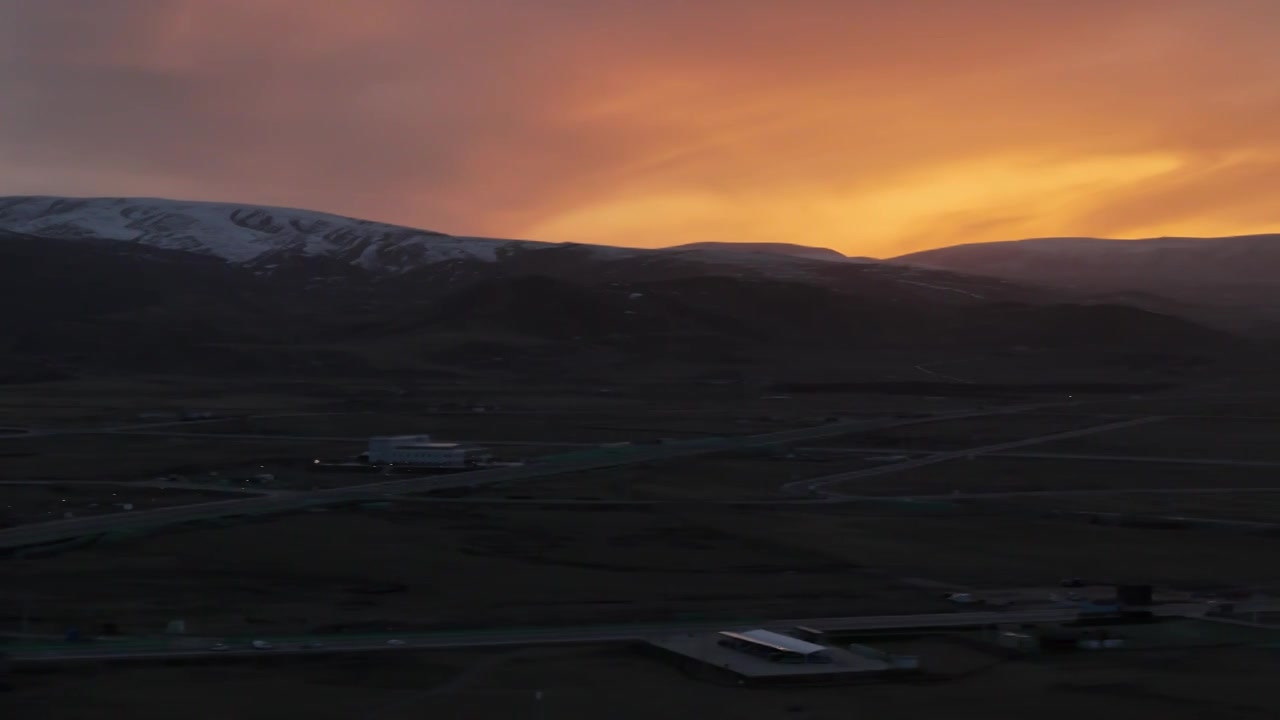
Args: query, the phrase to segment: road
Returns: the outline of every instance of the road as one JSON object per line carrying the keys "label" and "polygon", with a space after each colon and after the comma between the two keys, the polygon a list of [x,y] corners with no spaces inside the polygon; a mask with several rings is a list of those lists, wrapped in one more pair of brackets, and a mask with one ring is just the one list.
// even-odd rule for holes
{"label": "road", "polygon": [[[784,630],[799,626],[829,631],[844,631],[988,626],[1005,623],[1071,621],[1079,616],[1074,607],[1014,611],[987,611],[908,615],[786,619],[747,623],[707,621],[653,624],[416,633],[387,633],[354,637],[340,636],[260,637],[275,646],[269,651],[251,649],[248,637],[237,642],[227,641],[232,648],[218,652],[207,647],[175,647],[184,640],[104,641],[83,644],[53,643],[33,648],[14,648],[8,658],[15,664],[80,661],[115,661],[257,656],[268,654],[310,654],[564,644],[587,644],[636,641],[658,636],[694,632],[711,632],[769,627]],[[1207,604],[1189,603],[1152,607],[1154,613],[1164,616],[1202,615],[1210,609]],[[302,644],[319,641],[325,647],[305,649]],[[403,641],[404,645],[388,645],[391,638]]]}
{"label": "road", "polygon": [[602,452],[596,457],[573,460],[552,460],[521,466],[482,470],[445,476],[434,475],[385,481],[314,492],[210,502],[144,511],[44,522],[0,530],[0,548],[14,548],[118,531],[128,531],[220,517],[284,512],[434,490],[469,487],[530,479],[566,473],[697,456],[706,454],[806,441],[856,432],[886,429],[924,423],[1023,412],[1067,403],[1011,406],[888,421],[856,420],[743,437],[716,438],[650,446],[628,446]]}
{"label": "road", "polygon": [[1208,488],[1134,488],[1041,490],[1015,491],[975,492],[923,495],[877,496],[843,496],[848,499],[883,500],[887,499],[908,500],[994,499],[1007,498],[1073,496],[1101,496],[1119,494],[1190,494],[1253,493],[1273,493],[1280,492],[1280,487],[1261,488],[1257,487],[1233,488],[1212,487]]}
{"label": "road", "polygon": [[[349,436],[322,436],[201,432],[154,430],[115,430],[106,429],[93,431],[93,434],[107,434],[148,437],[171,437],[213,440],[275,441],[284,442],[340,442],[365,444],[370,440],[368,436],[355,437]],[[583,448],[601,447],[602,443],[561,442],[513,440],[479,440],[476,444],[488,446],[517,446]]]}
{"label": "road", "polygon": [[1061,511],[1067,516],[1101,519],[1116,522],[1134,522],[1138,519],[1147,522],[1184,524],[1203,528],[1208,527],[1228,528],[1253,531],[1273,531],[1280,527],[1277,522],[1243,520],[1239,519],[1177,515],[1163,515],[1143,513],[1127,513],[1096,511],[1074,510],[1075,511]]}
{"label": "road", "polygon": [[215,484],[204,484],[155,480],[113,482],[109,481],[83,480],[0,480],[0,487],[15,486],[55,486],[77,485],[100,490],[115,490],[132,491],[142,488],[162,490],[178,490],[198,492],[209,494],[238,495],[249,497],[257,497],[279,495],[298,495],[308,491],[264,487],[260,485],[252,487],[240,486],[226,486]]}
{"label": "road", "polygon": [[[928,368],[932,365],[944,364],[944,362],[939,362],[925,363],[914,365],[915,369],[930,376],[952,382],[964,384],[974,384],[973,381],[946,374]],[[948,364],[955,364],[955,362],[947,363]]]}
{"label": "road", "polygon": [[889,495],[837,495],[814,497],[770,498],[685,498],[657,499],[538,497],[399,497],[394,501],[433,504],[482,505],[598,506],[653,506],[662,505],[697,506],[701,505],[738,506],[793,506],[838,504],[864,502],[978,500],[1031,497],[1080,496],[1123,494],[1211,494],[1234,493],[1280,493],[1280,487],[1268,488],[1249,487],[1241,488],[1184,488],[1128,488],[1081,490],[1077,489],[1055,490],[977,492],[937,494]]}
{"label": "road", "polygon": [[887,464],[878,467],[853,471],[792,482],[782,486],[783,492],[815,494],[829,496],[842,497],[842,493],[834,493],[824,490],[829,486],[861,478],[894,473],[910,469],[962,458],[979,456],[1037,444],[1115,430],[1163,420],[1164,416],[1151,416],[1103,424],[1076,430],[1047,434],[1040,436],[978,447],[940,453],[902,462]]}
{"label": "road", "polygon": [[[1280,468],[1280,461],[1240,460],[1225,458],[1192,458],[1184,457],[1065,453],[1009,452],[991,452],[986,454],[998,457],[1032,459],[1082,460],[1145,463],[1180,464],[1218,466],[1272,468]],[[819,447],[795,448],[801,452],[857,455],[866,454],[889,455],[911,455],[926,454],[932,455],[954,451],[948,450],[914,448],[861,447],[839,448]]]}
{"label": "road", "polygon": [[247,419],[261,419],[363,414],[359,412],[344,411],[334,412],[279,413],[230,417],[219,417],[184,420],[166,420],[155,422],[135,423],[99,428],[75,428],[53,429],[21,428],[5,428],[14,432],[0,433],[0,440],[15,439],[27,439],[38,437],[116,433],[176,426],[188,427],[197,425]]}

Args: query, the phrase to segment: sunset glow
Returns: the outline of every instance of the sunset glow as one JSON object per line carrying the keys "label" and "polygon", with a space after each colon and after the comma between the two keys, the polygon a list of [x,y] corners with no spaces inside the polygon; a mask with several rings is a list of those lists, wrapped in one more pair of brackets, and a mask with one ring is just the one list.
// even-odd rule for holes
{"label": "sunset glow", "polygon": [[0,0],[0,194],[140,195],[298,206],[464,234],[653,246],[708,240],[791,242],[831,247],[852,255],[887,256],[954,243],[1055,235],[1138,236],[1239,234],[1280,230],[1272,204],[1280,185],[1280,43],[1280,4],[1269,0],[799,0],[787,3],[759,0],[543,0],[351,0],[320,3],[286,0]]}

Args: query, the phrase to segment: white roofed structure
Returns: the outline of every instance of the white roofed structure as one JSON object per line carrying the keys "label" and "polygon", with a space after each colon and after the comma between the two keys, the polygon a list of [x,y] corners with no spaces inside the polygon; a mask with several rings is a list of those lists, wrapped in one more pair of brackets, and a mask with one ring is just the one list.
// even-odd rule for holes
{"label": "white roofed structure", "polygon": [[809,656],[826,651],[827,647],[782,634],[762,629],[739,631],[720,631],[720,635],[727,638],[774,651],[804,656]]}
{"label": "white roofed structure", "polygon": [[459,444],[433,441],[429,435],[376,436],[369,439],[367,458],[370,463],[377,465],[381,464],[460,469],[476,465],[489,459],[488,451]]}

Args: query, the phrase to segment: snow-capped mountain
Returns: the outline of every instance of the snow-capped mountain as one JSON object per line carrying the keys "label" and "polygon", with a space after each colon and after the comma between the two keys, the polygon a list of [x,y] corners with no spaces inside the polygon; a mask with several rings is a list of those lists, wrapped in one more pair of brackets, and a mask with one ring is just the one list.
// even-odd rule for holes
{"label": "snow-capped mountain", "polygon": [[658,250],[645,250],[597,245],[459,236],[300,209],[250,205],[143,198],[73,198],[38,196],[0,197],[0,231],[52,239],[99,239],[135,243],[160,249],[184,251],[219,258],[231,263],[269,269],[294,258],[321,258],[341,262],[375,273],[397,274],[452,261],[475,261],[491,263],[534,251],[575,248],[598,260],[645,258],[657,261],[673,260],[795,278],[822,262],[872,262],[867,259],[847,258],[832,250],[786,244],[700,243]]}
{"label": "snow-capped mountain", "polygon": [[308,288],[354,281],[356,275],[376,280],[403,279],[403,284],[449,290],[487,279],[540,275],[581,282],[617,285],[666,279],[714,276],[756,281],[800,282],[856,295],[950,304],[1039,298],[1040,291],[999,280],[848,257],[832,250],[791,244],[703,243],[655,249],[457,236],[306,210],[250,205],[141,198],[77,198],[25,196],[0,198],[0,235],[65,242],[107,243],[109,247],[189,254],[248,269],[257,275],[303,281]]}
{"label": "snow-capped mountain", "polygon": [[651,250],[453,236],[302,210],[165,200],[0,198],[0,297],[25,311],[0,318],[0,377],[68,371],[321,374],[352,375],[373,372],[540,372],[560,378],[565,372],[631,376],[658,362],[677,373],[714,366],[762,363],[791,368],[805,356],[838,367],[876,357],[938,358],[953,354],[1005,353],[1011,348],[1074,349],[1082,336],[1116,338],[1107,351],[1140,354],[1168,345],[1198,349],[1220,343],[1219,335],[1174,318],[1110,305],[1062,306],[1067,295],[987,277],[889,263],[866,262],[811,248],[718,244]]}
{"label": "snow-capped mountain", "polygon": [[285,256],[323,257],[341,261],[375,272],[401,272],[426,264],[452,260],[494,261],[509,253],[555,247],[553,243],[452,236],[441,233],[304,210],[262,206],[133,198],[69,198],[32,196],[0,198],[0,230],[31,236],[62,239],[90,238],[137,243],[161,249],[177,250],[213,256],[237,264],[266,265]]}

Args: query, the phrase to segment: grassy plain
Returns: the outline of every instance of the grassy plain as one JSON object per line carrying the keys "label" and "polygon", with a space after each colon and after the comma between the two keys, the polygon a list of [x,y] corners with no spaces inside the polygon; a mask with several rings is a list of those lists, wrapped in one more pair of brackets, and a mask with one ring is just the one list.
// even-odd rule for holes
{"label": "grassy plain", "polygon": [[980,456],[971,460],[962,458],[887,474],[852,480],[834,485],[832,490],[851,495],[887,495],[894,496],[1070,490],[1137,490],[1215,488],[1280,488],[1280,472],[1272,468],[1194,465],[1096,460],[1077,460],[987,456]]}
{"label": "grassy plain", "polygon": [[1001,507],[1031,511],[1039,510],[1114,513],[1133,515],[1211,519],[1280,524],[1280,490],[1262,492],[1182,493],[1148,492],[1089,495],[1070,495],[1038,496],[976,502],[999,502]]}
{"label": "grassy plain", "polygon": [[947,451],[993,444],[1074,430],[1115,421],[1117,418],[1101,414],[1029,413],[1011,415],[997,415],[933,422],[830,438],[812,443],[816,447],[869,447],[900,451]]}
{"label": "grassy plain", "polygon": [[[69,513],[76,517],[148,510],[186,504],[247,497],[246,494],[149,486],[96,483],[64,483],[0,484],[0,527],[25,523],[61,519]],[[118,504],[131,504],[131,510],[123,510]]]}
{"label": "grassy plain", "polygon": [[[829,554],[817,546],[805,548],[744,531],[732,521],[712,523],[700,508],[483,506],[460,503],[404,502],[386,510],[333,510],[123,539],[42,558],[0,560],[6,581],[0,589],[0,625],[16,623],[17,606],[24,598],[35,597],[41,623],[56,630],[75,620],[90,628],[110,620],[127,632],[156,632],[171,617],[185,617],[192,633],[298,632],[313,628],[424,628],[459,625],[495,626],[609,622],[690,617],[761,618],[795,614],[841,615],[865,611],[945,609],[946,604],[934,595]],[[392,587],[388,592],[369,592],[369,587]]]}
{"label": "grassy plain", "polygon": [[1183,458],[1205,458],[1280,462],[1280,419],[1198,418],[1180,418],[1174,417],[1159,422],[1120,429],[1112,432],[1051,442],[1036,448],[1045,452],[1115,455],[1159,456]]}
{"label": "grassy plain", "polygon": [[562,474],[536,480],[477,488],[471,495],[477,497],[560,498],[579,498],[621,500],[756,500],[781,499],[779,487],[786,482],[875,466],[861,457],[837,457],[822,459],[775,457],[766,452],[746,454],[723,454]]}
{"label": "grassy plain", "polygon": [[229,468],[251,468],[264,464],[307,462],[314,458],[356,454],[365,448],[365,442],[300,442],[227,438],[177,437],[151,435],[93,434],[84,435],[48,436],[0,440],[0,478],[8,479],[129,481],[150,479],[167,474],[204,474]]}

